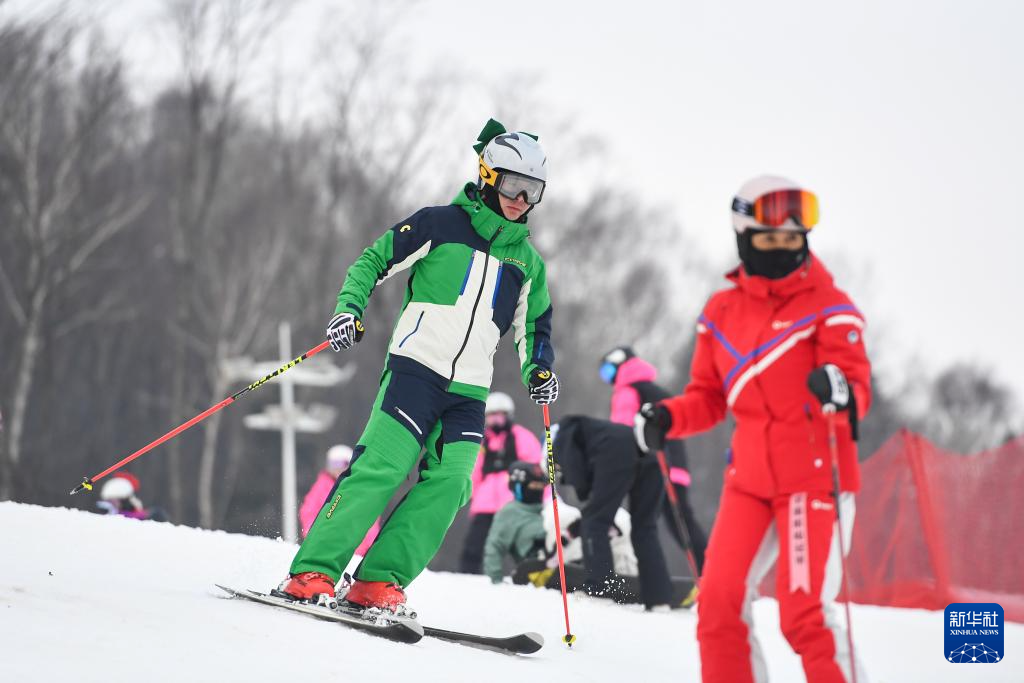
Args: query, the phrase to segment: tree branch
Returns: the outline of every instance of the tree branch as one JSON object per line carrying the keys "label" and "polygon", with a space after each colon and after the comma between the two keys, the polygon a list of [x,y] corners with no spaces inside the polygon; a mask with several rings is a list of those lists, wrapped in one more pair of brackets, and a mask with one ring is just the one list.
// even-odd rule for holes
{"label": "tree branch", "polygon": [[119,322],[133,319],[137,317],[136,312],[118,306],[119,302],[115,296],[106,296],[99,304],[83,309],[79,309],[79,312],[56,327],[53,332],[54,339],[58,340],[84,326],[96,322]]}
{"label": "tree branch", "polygon": [[25,309],[18,299],[17,295],[4,267],[2,257],[0,257],[0,286],[16,321],[20,327],[24,327],[27,321],[27,317]]}
{"label": "tree branch", "polygon": [[116,210],[91,232],[91,236],[76,250],[67,263],[54,277],[55,284],[60,284],[69,276],[77,272],[98,248],[114,237],[141,215],[151,202],[151,197],[142,197],[126,209],[120,211]]}

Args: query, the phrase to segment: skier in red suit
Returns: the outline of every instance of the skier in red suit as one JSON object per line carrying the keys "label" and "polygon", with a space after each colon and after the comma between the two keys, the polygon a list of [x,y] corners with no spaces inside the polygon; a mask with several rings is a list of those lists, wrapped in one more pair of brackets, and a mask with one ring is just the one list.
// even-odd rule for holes
{"label": "skier in red suit", "polygon": [[[766,175],[747,182],[733,200],[732,213],[741,265],[727,275],[733,286],[713,294],[699,319],[690,382],[681,395],[642,407],[636,418],[636,439],[645,451],[661,448],[665,438],[684,438],[712,428],[730,412],[736,423],[719,511],[708,545],[698,604],[698,633],[704,682],[740,683],[767,680],[765,665],[751,624],[751,605],[762,577],[775,564],[781,630],[800,659],[810,683],[853,680],[846,630],[833,603],[839,589],[842,571],[836,507],[837,495],[845,545],[848,549],[854,514],[853,495],[860,485],[855,439],[858,419],[867,413],[870,402],[870,367],[863,341],[864,318],[808,246],[808,233],[818,219],[817,197],[791,181]],[[834,490],[825,406],[835,410],[840,492]],[[857,683],[866,683],[867,676],[858,662]]]}

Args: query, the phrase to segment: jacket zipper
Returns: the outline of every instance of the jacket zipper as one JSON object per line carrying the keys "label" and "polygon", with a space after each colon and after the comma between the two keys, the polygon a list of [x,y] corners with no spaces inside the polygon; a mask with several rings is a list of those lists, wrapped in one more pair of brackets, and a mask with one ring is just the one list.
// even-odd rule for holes
{"label": "jacket zipper", "polygon": [[499,226],[495,233],[488,242],[485,254],[484,270],[481,282],[473,307],[468,327],[462,344],[458,352],[452,362],[452,367],[448,385],[449,390],[454,381],[456,366],[458,361],[464,352],[469,340],[474,325],[476,312],[484,289],[486,285],[486,279],[489,263],[489,256],[491,251],[491,247],[502,231],[503,227]]}

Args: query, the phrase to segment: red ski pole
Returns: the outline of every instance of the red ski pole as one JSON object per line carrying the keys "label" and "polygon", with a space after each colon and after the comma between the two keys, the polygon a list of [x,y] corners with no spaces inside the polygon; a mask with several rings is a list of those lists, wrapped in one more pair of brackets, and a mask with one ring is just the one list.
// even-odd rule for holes
{"label": "red ski pole", "polygon": [[545,430],[545,436],[549,481],[551,488],[558,564],[565,622],[566,633],[562,640],[570,649],[575,642],[576,636],[571,632],[568,608],[564,560],[556,490],[554,457],[550,418],[548,405],[542,405]]}
{"label": "red ski pole", "polygon": [[678,505],[678,498],[670,477],[670,472],[663,449],[656,452],[668,499],[672,509],[672,516],[678,532],[685,545],[685,554],[694,579],[694,585],[700,590],[700,575],[694,553],[691,537],[681,517]]}
{"label": "red ski pole", "polygon": [[227,406],[245,394],[256,389],[268,381],[328,347],[331,342],[325,341],[273,372],[260,379],[206,410],[154,441],[92,477],[84,477],[82,483],[70,491],[71,496],[83,490],[92,490],[94,483],[116,470],[181,433]]}
{"label": "red ski pole", "polygon": [[841,497],[838,457],[838,449],[835,424],[835,406],[827,403],[823,408],[827,423],[828,435],[833,481],[842,573],[842,586],[846,599],[844,603],[852,683],[857,683],[857,674],[855,653],[852,632],[852,625],[850,605],[850,593],[848,588],[846,554],[842,520],[840,512]]}

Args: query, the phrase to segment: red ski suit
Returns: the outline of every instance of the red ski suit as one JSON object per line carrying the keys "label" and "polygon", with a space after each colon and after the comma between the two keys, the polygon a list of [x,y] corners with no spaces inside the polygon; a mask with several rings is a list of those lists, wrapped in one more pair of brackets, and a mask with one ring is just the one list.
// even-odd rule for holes
{"label": "red ski suit", "polygon": [[[731,412],[736,424],[720,507],[709,545],[699,601],[699,635],[703,681],[738,683],[767,679],[749,616],[757,585],[778,557],[776,588],[782,631],[801,659],[809,682],[850,680],[850,662],[845,633],[832,608],[841,577],[827,425],[819,403],[807,387],[808,373],[827,362],[839,366],[851,385],[859,416],[866,414],[870,403],[870,368],[862,338],[864,319],[846,294],[834,286],[832,276],[812,253],[808,264],[778,281],[749,275],[741,267],[726,276],[735,286],[712,295],[699,319],[690,382],[682,395],[663,401],[673,417],[669,438],[683,438],[711,428]],[[854,511],[852,495],[860,486],[856,449],[846,411],[836,417],[841,488],[841,512],[847,549]],[[858,665],[858,683],[867,681]]]}

